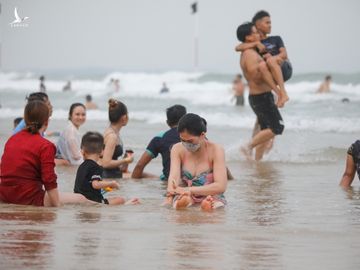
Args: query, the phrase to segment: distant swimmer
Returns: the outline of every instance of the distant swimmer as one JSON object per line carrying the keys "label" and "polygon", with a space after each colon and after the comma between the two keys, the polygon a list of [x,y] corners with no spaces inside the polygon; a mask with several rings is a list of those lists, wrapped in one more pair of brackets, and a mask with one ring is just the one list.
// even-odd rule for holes
{"label": "distant swimmer", "polygon": [[349,103],[350,101],[350,99],[348,98],[344,98],[340,101],[343,103]]}
{"label": "distant swimmer", "polygon": [[46,92],[46,87],[44,83],[45,79],[46,78],[42,75],[41,77],[40,75],[39,81],[40,79],[40,83],[39,90],[41,92]]}
{"label": "distant swimmer", "polygon": [[65,86],[64,86],[62,90],[65,91],[71,91],[72,87],[71,86],[71,81],[68,81]]}
{"label": "distant swimmer", "polygon": [[236,75],[235,79],[234,79],[232,88],[234,96],[236,106],[244,106],[244,94],[245,86],[242,80],[242,76],[243,75],[239,74],[237,75]]}
{"label": "distant swimmer", "polygon": [[119,79],[115,79],[114,82],[114,90],[116,93],[120,91],[120,80]]}
{"label": "distant swimmer", "polygon": [[317,91],[317,93],[329,93],[330,91],[330,86],[332,78],[330,75],[327,75]]}
{"label": "distant swimmer", "polygon": [[[261,129],[251,140],[247,145],[241,148],[241,151],[245,154],[247,159],[252,159],[252,150],[255,148],[264,144],[268,145],[273,138],[277,135],[281,135],[284,129],[284,125],[282,117],[275,103],[274,97],[272,93],[272,89],[279,95],[279,90],[270,72],[267,64],[254,48],[250,48],[241,53],[240,64],[244,75],[248,82],[249,88],[249,102],[252,109],[256,115]],[[244,23],[237,28],[237,36],[240,41],[246,43],[256,42],[260,40],[260,36],[256,28],[253,23]]]}
{"label": "distant swimmer", "polygon": [[85,100],[86,98],[86,103],[84,104],[87,110],[99,109],[98,108],[98,107],[92,100],[92,96],[90,95],[86,95]]}
{"label": "distant swimmer", "polygon": [[169,88],[167,86],[165,82],[163,82],[162,89],[161,87],[160,94],[167,93],[169,92]]}

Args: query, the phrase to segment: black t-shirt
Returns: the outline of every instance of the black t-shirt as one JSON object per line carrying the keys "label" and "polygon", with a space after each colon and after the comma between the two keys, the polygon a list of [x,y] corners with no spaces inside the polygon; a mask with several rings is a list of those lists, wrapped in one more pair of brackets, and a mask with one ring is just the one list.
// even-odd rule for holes
{"label": "black t-shirt", "polygon": [[181,141],[180,140],[179,134],[176,127],[170,129],[164,133],[158,135],[153,138],[148,145],[146,150],[149,155],[153,158],[156,158],[160,152],[162,157],[163,171],[163,177],[166,181],[169,175],[170,167],[170,151],[172,146],[177,143]]}
{"label": "black t-shirt", "polygon": [[101,190],[94,189],[92,186],[92,181],[96,180],[101,182],[102,178],[102,171],[103,171],[102,167],[98,165],[95,161],[86,159],[80,166],[77,171],[75,183],[74,188],[74,193],[79,193],[83,195],[88,199],[97,202],[102,203],[104,198],[101,193]]}
{"label": "black t-shirt", "polygon": [[360,141],[358,140],[350,146],[347,153],[352,156],[353,160],[355,164],[356,170],[359,178],[360,180]]}
{"label": "black t-shirt", "polygon": [[285,47],[283,42],[280,36],[270,36],[265,39],[261,40],[261,42],[266,48],[268,53],[269,53],[273,56],[278,55],[280,52],[279,48],[283,48]]}

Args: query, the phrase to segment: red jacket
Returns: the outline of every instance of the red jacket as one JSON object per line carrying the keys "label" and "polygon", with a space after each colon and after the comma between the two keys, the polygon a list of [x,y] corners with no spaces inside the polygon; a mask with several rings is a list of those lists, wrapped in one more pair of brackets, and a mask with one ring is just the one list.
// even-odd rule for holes
{"label": "red jacket", "polygon": [[45,190],[49,190],[57,188],[56,176],[54,168],[55,166],[54,159],[56,151],[55,145],[51,142],[45,139],[39,134],[33,134],[24,130],[9,138],[5,145],[4,151],[1,162],[0,189],[0,201],[17,204],[43,206],[44,200]]}

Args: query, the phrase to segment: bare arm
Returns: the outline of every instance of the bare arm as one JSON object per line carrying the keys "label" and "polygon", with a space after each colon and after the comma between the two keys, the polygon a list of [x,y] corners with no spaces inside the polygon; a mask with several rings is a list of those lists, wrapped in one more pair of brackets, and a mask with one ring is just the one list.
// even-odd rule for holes
{"label": "bare arm", "polygon": [[284,61],[288,59],[287,51],[285,47],[281,47],[279,50],[280,52],[277,56],[279,59],[280,57],[282,61]]}
{"label": "bare arm", "polygon": [[148,163],[152,160],[152,157],[146,152],[144,152],[139,160],[136,165],[132,173],[131,178],[139,179],[144,177],[144,169]]}
{"label": "bare arm", "polygon": [[176,185],[179,185],[181,176],[181,162],[180,149],[181,145],[182,144],[178,143],[172,147],[170,161],[171,159],[170,171],[168,181],[168,186],[167,191],[171,193],[174,192],[174,188],[173,181],[175,181]]}
{"label": "bare arm", "polygon": [[243,43],[242,43],[238,45],[235,47],[235,51],[242,52],[249,49],[253,49],[257,48],[261,53],[266,51],[266,47],[259,41],[255,41],[257,42]]}
{"label": "bare arm", "polygon": [[56,207],[60,206],[59,193],[57,188],[49,190],[46,191],[47,195],[47,197],[48,198],[44,199],[44,206],[47,206]]}
{"label": "bare arm", "polygon": [[123,159],[117,160],[112,160],[113,153],[114,153],[117,141],[116,135],[110,134],[106,136],[104,153],[103,152],[102,166],[105,168],[116,168],[123,164],[130,163],[133,161],[133,157],[131,156],[128,157]]}
{"label": "bare arm", "polygon": [[95,189],[101,189],[106,188],[108,187],[117,189],[119,188],[119,184],[115,181],[109,181],[103,180],[101,181],[96,180],[92,181],[92,187]]}
{"label": "bare arm", "polygon": [[352,156],[348,154],[347,155],[345,171],[341,180],[340,185],[341,186],[345,188],[350,187],[354,178],[356,170],[354,161]]}

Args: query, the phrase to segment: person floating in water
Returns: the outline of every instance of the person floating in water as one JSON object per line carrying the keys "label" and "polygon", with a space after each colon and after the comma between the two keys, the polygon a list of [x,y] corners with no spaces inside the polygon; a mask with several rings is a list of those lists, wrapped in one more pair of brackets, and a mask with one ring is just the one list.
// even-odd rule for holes
{"label": "person floating in water", "polygon": [[169,92],[169,88],[167,86],[165,82],[163,82],[162,89],[161,87],[160,94],[168,93]]}
{"label": "person floating in water", "polygon": [[40,79],[40,83],[39,90],[41,92],[46,92],[46,87],[44,83],[45,79],[44,75],[42,75],[41,77],[40,75],[39,81]]}
{"label": "person floating in water", "polygon": [[[250,105],[257,117],[261,130],[252,139],[247,145],[241,148],[241,151],[245,154],[247,159],[252,159],[252,150],[257,147],[263,144],[267,144],[277,135],[283,134],[284,126],[283,120],[275,103],[272,91],[273,89],[278,96],[280,91],[279,91],[267,64],[264,60],[258,53],[255,48],[250,48],[241,53],[240,64],[244,75],[248,82],[249,88],[249,101]],[[260,36],[257,29],[253,23],[244,23],[238,27],[237,32],[238,39],[246,44],[256,42],[260,40]],[[265,151],[266,147],[263,148]]]}
{"label": "person floating in water", "polygon": [[120,80],[119,79],[115,79],[114,82],[114,92],[118,93],[120,90]]}
{"label": "person floating in water", "polygon": [[252,23],[256,26],[257,30],[260,35],[260,40],[258,41],[243,43],[236,47],[236,51],[243,51],[247,49],[252,48],[256,50],[262,57],[266,63],[276,83],[279,87],[280,93],[278,96],[277,106],[281,108],[289,99],[288,95],[285,89],[284,82],[290,79],[292,75],[292,66],[288,58],[288,55],[282,39],[280,36],[268,36],[271,31],[271,23],[270,14],[265,11],[259,11],[253,16]]}
{"label": "person floating in water", "polygon": [[64,86],[62,90],[65,91],[71,91],[72,89],[71,85],[71,81],[68,81],[65,86]]}
{"label": "person floating in water", "polygon": [[86,100],[85,104],[84,104],[87,110],[99,109],[98,108],[98,107],[92,100],[92,96],[90,95],[86,95],[85,100],[86,98]]}
{"label": "person floating in water", "polygon": [[232,88],[234,96],[236,106],[244,106],[244,94],[245,86],[242,80],[242,76],[243,75],[239,74],[237,75],[236,75],[235,79],[234,79]]}
{"label": "person floating in water", "polygon": [[319,87],[319,90],[318,88],[317,93],[329,93],[330,91],[330,86],[332,78],[330,75],[327,75],[324,80]]}

